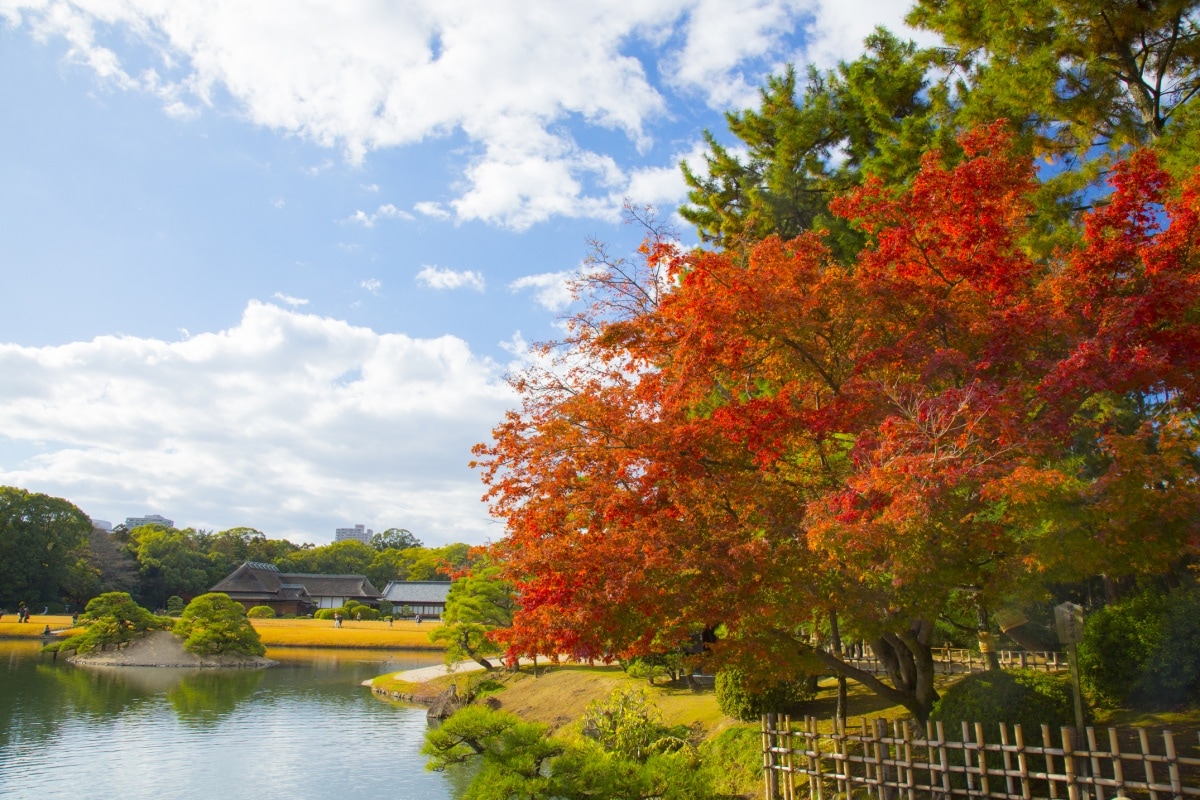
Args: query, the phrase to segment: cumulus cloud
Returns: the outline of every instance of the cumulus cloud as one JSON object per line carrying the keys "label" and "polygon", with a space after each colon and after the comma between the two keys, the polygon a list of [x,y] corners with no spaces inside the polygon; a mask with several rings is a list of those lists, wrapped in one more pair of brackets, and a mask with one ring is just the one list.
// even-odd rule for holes
{"label": "cumulus cloud", "polygon": [[536,301],[543,307],[551,311],[562,311],[574,301],[572,286],[579,275],[578,271],[569,270],[558,272],[544,273],[522,277],[510,283],[508,288],[514,292],[533,290]]}
{"label": "cumulus cloud", "polygon": [[175,342],[111,335],[49,348],[0,344],[0,419],[6,437],[25,455],[6,459],[0,482],[67,497],[95,516],[111,520],[152,509],[183,524],[215,528],[248,525],[296,540],[329,541],[335,527],[356,520],[378,528],[403,524],[429,542],[480,541],[497,533],[481,504],[478,478],[466,468],[471,449],[515,402],[495,363],[474,355],[464,341],[450,335],[428,340],[377,332],[336,320],[251,301],[236,327]]}
{"label": "cumulus cloud", "polygon": [[[462,133],[468,142],[463,174],[447,181],[460,193],[447,203],[460,220],[475,219],[519,229],[555,216],[611,218],[631,186],[646,179],[585,144],[579,130],[616,132],[643,154],[651,152],[655,124],[674,115],[674,105],[698,98],[715,110],[751,104],[764,76],[789,61],[829,64],[855,53],[874,24],[898,25],[904,5],[886,0],[660,0],[632,4],[624,0],[565,3],[554,0],[497,0],[488,4],[419,0],[403,4],[268,0],[249,5],[228,0],[205,3],[164,3],[159,0],[75,0],[70,3],[6,0],[6,19],[41,38],[65,41],[69,61],[85,65],[110,86],[156,94],[169,114],[189,114],[230,102],[249,122],[340,150],[351,163],[360,163],[367,153]],[[363,211],[350,219],[368,226],[380,215]],[[332,166],[327,161],[309,170],[315,175]],[[428,203],[419,212],[447,209]],[[138,73],[133,64],[154,64]]]}
{"label": "cumulus cloud", "polygon": [[429,265],[425,265],[415,277],[415,281],[420,285],[435,289],[450,289],[469,288],[482,293],[486,287],[485,280],[482,274],[476,271],[458,271]]}
{"label": "cumulus cloud", "polygon": [[379,295],[382,285],[380,280],[373,278],[360,281],[359,286],[373,295]]}

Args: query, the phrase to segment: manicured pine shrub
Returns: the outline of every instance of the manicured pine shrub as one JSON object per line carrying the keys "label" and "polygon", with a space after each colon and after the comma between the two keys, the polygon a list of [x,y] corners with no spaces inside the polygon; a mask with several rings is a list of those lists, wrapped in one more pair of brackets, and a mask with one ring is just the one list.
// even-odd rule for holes
{"label": "manicured pine shrub", "polygon": [[261,605],[250,608],[246,613],[246,617],[254,619],[265,618],[275,618],[276,614],[275,610],[269,606]]}

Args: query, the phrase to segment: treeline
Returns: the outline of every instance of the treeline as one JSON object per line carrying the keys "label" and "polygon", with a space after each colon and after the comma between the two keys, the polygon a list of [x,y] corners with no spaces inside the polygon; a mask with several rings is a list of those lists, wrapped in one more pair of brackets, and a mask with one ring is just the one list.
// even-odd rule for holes
{"label": "treeline", "polygon": [[284,572],[335,574],[365,574],[380,591],[391,580],[447,580],[470,562],[469,547],[464,543],[428,548],[409,531],[395,527],[374,536],[370,545],[351,540],[320,546],[269,538],[259,530],[243,526],[217,532],[189,528],[181,529],[150,525],[129,530],[120,525],[110,533],[93,528],[87,516],[69,501],[12,487],[0,487],[0,608],[14,608],[19,603],[50,606],[55,610],[84,607],[88,600],[108,592],[129,592],[143,607],[162,609],[173,595],[187,600],[204,593],[245,561],[271,563]]}

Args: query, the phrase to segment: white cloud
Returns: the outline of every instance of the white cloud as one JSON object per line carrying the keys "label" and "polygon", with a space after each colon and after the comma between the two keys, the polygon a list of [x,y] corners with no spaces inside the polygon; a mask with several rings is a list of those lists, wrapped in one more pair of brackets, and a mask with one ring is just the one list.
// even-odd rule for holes
{"label": "white cloud", "polygon": [[[229,103],[251,123],[340,149],[355,164],[369,152],[463,133],[469,156],[461,176],[448,176],[459,194],[447,203],[460,220],[479,220],[519,229],[556,216],[613,218],[623,196],[649,176],[630,174],[610,156],[582,144],[584,131],[617,132],[642,153],[651,152],[655,125],[673,116],[672,102],[696,96],[716,110],[750,103],[764,75],[788,61],[829,63],[854,54],[874,24],[898,22],[906,5],[888,0],[655,0],[632,4],[624,0],[564,3],[559,0],[415,0],[409,3],[263,0],[252,4],[223,0],[201,3],[170,3],[159,0],[74,0],[68,3],[39,0],[5,0],[5,18],[41,38],[66,41],[68,60],[85,65],[110,86],[153,93],[171,114],[186,114]],[[134,63],[155,63],[155,68],[131,75]],[[350,218],[363,224],[378,218],[379,211]],[[327,161],[308,170],[314,176],[333,166]],[[813,39],[807,50],[799,49],[805,32]],[[417,209],[425,214],[441,206],[425,205]]]}
{"label": "white cloud", "polygon": [[282,197],[277,197],[270,201],[272,206],[277,209],[281,209],[286,206],[286,202]]}
{"label": "white cloud", "polygon": [[440,203],[429,201],[423,201],[415,204],[413,209],[425,216],[440,220],[450,219],[451,215]]}
{"label": "white cloud", "polygon": [[370,294],[378,296],[382,287],[382,283],[378,279],[370,278],[360,282],[359,286],[369,292]]}
{"label": "white cloud", "polygon": [[562,311],[575,299],[572,287],[579,276],[579,271],[570,270],[526,276],[509,283],[509,289],[514,292],[530,289],[535,290],[535,298],[540,305],[551,311]]}
{"label": "white cloud", "polygon": [[377,184],[374,183],[370,184],[360,184],[360,189],[367,192],[374,193],[379,193],[380,188]]}
{"label": "white cloud", "polygon": [[356,223],[371,229],[379,219],[397,219],[410,220],[414,219],[413,215],[396,207],[395,205],[389,203],[380,205],[372,214],[359,210],[342,222]]}
{"label": "white cloud", "polygon": [[482,441],[514,400],[496,364],[476,356],[459,338],[414,339],[400,334],[383,334],[336,320],[251,301],[237,326],[219,332],[198,334],[179,342],[109,336],[49,348],[0,344],[0,419],[6,437],[35,455],[5,461],[0,482],[67,497],[95,516],[114,520],[152,508],[184,524],[217,529],[246,524],[300,541],[329,541],[334,527],[350,519],[378,528],[403,524],[429,542],[480,541],[497,533],[480,501],[479,479],[466,468],[472,444]]}
{"label": "white cloud", "polygon": [[291,296],[281,292],[274,292],[273,297],[289,306],[294,307],[304,306],[309,304],[309,300]]}
{"label": "white cloud", "polygon": [[482,274],[473,270],[459,271],[429,265],[425,265],[415,276],[415,281],[420,285],[435,289],[450,289],[469,288],[482,293],[486,287],[485,280]]}

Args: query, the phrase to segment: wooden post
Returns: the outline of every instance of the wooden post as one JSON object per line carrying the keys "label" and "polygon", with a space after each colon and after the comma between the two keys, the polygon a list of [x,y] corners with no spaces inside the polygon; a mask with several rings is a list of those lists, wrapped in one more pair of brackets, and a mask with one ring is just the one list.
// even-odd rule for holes
{"label": "wooden post", "polygon": [[1000,723],[1000,740],[1006,792],[1009,796],[1015,795],[1014,784],[1014,779],[1012,775],[1012,761],[1010,747],[1010,743],[1008,737],[1008,727],[1006,723]]}
{"label": "wooden post", "polygon": [[1175,745],[1172,732],[1168,729],[1163,731],[1164,742],[1167,760],[1168,773],[1174,797],[1182,797],[1182,783]]}
{"label": "wooden post", "polygon": [[[1046,767],[1046,772],[1049,777],[1054,774],[1053,757],[1050,751],[1053,744],[1049,727],[1047,724],[1041,724],[1041,730],[1043,749],[1045,751]],[[1052,778],[1049,778],[1049,792],[1051,800],[1057,800],[1058,794],[1057,790],[1058,782]]]}
{"label": "wooden post", "polygon": [[986,798],[990,793],[990,781],[988,772],[987,753],[985,747],[985,740],[982,723],[975,722],[975,728],[976,740],[978,748],[977,753],[977,758],[980,771],[980,775],[981,791]]}
{"label": "wooden post", "polygon": [[762,716],[762,743],[764,763],[764,788],[766,800],[776,800],[773,766],[773,755],[771,749],[770,729],[773,715],[768,714]]}
{"label": "wooden post", "polygon": [[795,800],[795,789],[794,785],[792,728],[790,715],[785,714],[783,718],[785,751],[784,756],[784,792],[785,800]]}
{"label": "wooden post", "polygon": [[837,736],[835,743],[835,751],[841,754],[841,764],[835,763],[838,793],[848,798],[850,789],[849,776],[849,763],[846,737],[845,720],[837,719],[835,726]]}
{"label": "wooden post", "polygon": [[1068,800],[1081,800],[1080,786],[1077,782],[1071,730],[1064,726],[1061,730],[1064,765],[1064,770],[1067,781]]}
{"label": "wooden post", "polygon": [[[1147,784],[1153,786],[1155,782],[1153,763],[1147,756],[1151,753],[1149,745],[1147,732],[1143,727],[1138,730],[1140,748]],[[1149,791],[1151,800],[1157,800],[1157,793],[1152,787]]]}
{"label": "wooden post", "polygon": [[952,797],[952,789],[948,759],[948,755],[943,722],[939,720],[936,723],[936,730],[939,754],[939,760],[941,772],[942,786],[943,791],[946,798]]}
{"label": "wooden post", "polygon": [[1090,762],[1091,766],[1090,773],[1092,780],[1093,793],[1097,800],[1105,800],[1103,786],[1094,781],[1102,776],[1101,769],[1101,763],[1097,754],[1097,742],[1094,727],[1087,727],[1087,735],[1088,749],[1090,753]]}
{"label": "wooden post", "polygon": [[1109,748],[1112,755],[1112,759],[1114,775],[1113,777],[1116,784],[1116,792],[1118,797],[1125,796],[1125,788],[1123,772],[1123,768],[1117,732],[1115,728],[1109,728]]}
{"label": "wooden post", "polygon": [[823,778],[821,766],[820,735],[817,729],[815,717],[808,716],[806,720],[807,742],[810,789],[810,798],[816,798],[816,800],[824,800],[823,793]]}
{"label": "wooden post", "polygon": [[1032,794],[1032,789],[1029,776],[1028,762],[1023,735],[1023,730],[1021,725],[1018,724],[1014,726],[1015,743],[1017,747],[1017,758],[1019,777],[1021,784],[1021,797],[1025,800],[1031,800]]}

